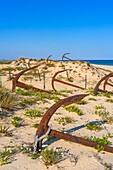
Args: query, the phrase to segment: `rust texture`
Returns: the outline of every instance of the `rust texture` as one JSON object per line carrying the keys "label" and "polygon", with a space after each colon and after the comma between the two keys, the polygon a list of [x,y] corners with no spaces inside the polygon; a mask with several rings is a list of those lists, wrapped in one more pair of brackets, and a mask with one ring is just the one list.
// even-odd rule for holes
{"label": "rust texture", "polygon": [[71,83],[66,82],[58,79],[56,77],[58,74],[68,70],[69,69],[67,69],[60,71],[56,72],[52,78],[52,86],[53,90],[57,91],[55,88],[54,83],[55,81],[60,83],[64,84],[77,88],[84,90],[84,88],[73,84]]}
{"label": "rust texture", "polygon": [[66,53],[62,56],[62,60],[64,60],[64,58],[70,61],[74,61],[69,58],[64,55],[70,54],[71,53]]}
{"label": "rust texture", "polygon": [[17,86],[21,88],[23,88],[27,90],[30,89],[37,91],[51,93],[49,91],[37,88],[37,87],[30,86],[22,82],[18,81],[20,77],[21,76],[26,72],[30,70],[35,69],[35,68],[40,66],[41,65],[45,64],[45,62],[43,62],[35,66],[28,68],[24,70],[23,70],[14,77],[12,81],[12,91],[14,91],[16,87]]}
{"label": "rust texture", "polygon": [[[101,78],[96,85],[94,89],[94,95],[97,95],[98,92],[103,92],[104,93],[108,92],[112,94],[113,94],[113,92],[107,91],[106,88],[107,84],[108,85],[113,87],[113,84],[112,84],[108,82],[109,78],[113,77],[113,73],[111,73]],[[104,82],[103,87],[103,89],[101,89],[99,88],[102,82]]]}
{"label": "rust texture", "polygon": [[[66,98],[61,100],[50,107],[45,114],[42,119],[37,130],[36,135],[38,135],[38,137],[40,137],[46,133],[48,129],[48,124],[52,116],[55,112],[60,106],[64,105],[66,106],[79,101],[85,97],[89,95],[87,94],[78,94],[80,95],[76,95],[69,97]],[[91,147],[98,147],[98,145],[101,146],[103,146],[105,151],[113,153],[113,147],[111,147],[107,145],[101,144],[97,142],[94,142],[90,140],[84,139],[83,138],[68,134],[52,129],[51,130],[49,134],[51,136],[66,140],[80,144]],[[37,153],[40,150],[42,150],[42,140],[37,143]]]}

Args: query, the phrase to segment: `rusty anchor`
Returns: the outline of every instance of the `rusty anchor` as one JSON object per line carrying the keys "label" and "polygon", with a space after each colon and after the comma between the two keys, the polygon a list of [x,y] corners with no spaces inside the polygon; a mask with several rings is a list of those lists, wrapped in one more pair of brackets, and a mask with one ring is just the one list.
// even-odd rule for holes
{"label": "rusty anchor", "polygon": [[[94,95],[97,95],[98,92],[103,92],[104,93],[108,92],[112,94],[113,94],[113,92],[107,91],[106,88],[107,84],[108,85],[113,87],[113,84],[112,84],[108,82],[109,78],[113,77],[113,73],[111,73],[101,78],[96,85],[94,89]],[[104,82],[103,87],[103,89],[100,89],[99,86],[100,86],[102,82]]]}
{"label": "rusty anchor", "polygon": [[49,55],[46,60],[47,63],[52,55]]}
{"label": "rusty anchor", "polygon": [[66,53],[62,56],[62,60],[63,62],[64,58],[70,61],[74,61],[69,58],[64,55],[67,55],[71,53]]}
{"label": "rusty anchor", "polygon": [[71,83],[66,82],[58,79],[56,77],[58,74],[68,70],[70,69],[66,69],[61,71],[56,72],[52,78],[52,86],[53,90],[57,91],[54,85],[54,83],[55,81],[60,83],[64,84],[77,88],[84,90],[84,88],[73,84]]}
{"label": "rusty anchor", "polygon": [[91,147],[94,147],[103,146],[105,151],[113,153],[113,147],[111,147],[107,145],[96,142],[79,137],[61,132],[53,129],[50,129],[52,128],[48,126],[50,120],[52,116],[57,109],[62,106],[62,105],[67,106],[71,104],[79,101],[85,97],[89,95],[90,94],[80,94],[76,95],[69,97],[63,99],[59,101],[53,105],[47,110],[42,119],[36,132],[35,139],[34,148],[34,152],[35,154],[41,151],[42,149],[42,142],[45,136],[49,134],[50,136],[55,137],[66,140],[76,143]]}
{"label": "rusty anchor", "polygon": [[35,69],[35,68],[40,66],[44,64],[45,64],[45,62],[41,62],[43,63],[40,63],[37,65],[26,69],[21,71],[22,72],[20,72],[13,78],[12,83],[12,91],[14,91],[16,87],[17,86],[21,88],[28,89],[26,90],[30,89],[41,92],[45,92],[50,93],[49,91],[41,89],[31,86],[28,85],[22,82],[18,81],[20,77],[21,76],[26,72],[30,70]]}

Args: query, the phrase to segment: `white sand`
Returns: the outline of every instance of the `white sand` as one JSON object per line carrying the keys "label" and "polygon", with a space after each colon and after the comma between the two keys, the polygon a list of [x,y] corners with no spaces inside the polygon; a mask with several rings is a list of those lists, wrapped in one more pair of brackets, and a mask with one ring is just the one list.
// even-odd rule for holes
{"label": "white sand", "polygon": [[[99,131],[91,131],[87,129],[85,125],[90,122],[101,122],[102,118],[95,114],[95,106],[102,105],[106,108],[106,111],[108,111],[110,116],[113,116],[113,104],[106,102],[107,97],[101,96],[94,96],[90,95],[83,100],[87,100],[87,104],[83,105],[77,105],[82,111],[84,115],[80,116],[75,113],[66,111],[63,107],[59,108],[57,112],[61,112],[61,115],[54,114],[51,119],[50,123],[53,129],[60,130],[65,130],[73,129],[72,135],[83,136],[89,136],[89,137],[93,136],[100,137],[105,136],[109,133],[113,134],[113,124],[108,124],[103,122],[101,126],[103,130]],[[54,148],[60,147],[65,155],[66,156],[62,155],[65,159],[61,161],[57,164],[49,167],[50,170],[54,169],[55,170],[105,170],[105,162],[107,166],[111,163],[113,169],[113,154],[106,152],[101,151],[99,154],[94,148],[87,147],[79,144],[69,142],[61,139],[53,142],[46,141],[46,144],[48,144],[48,148]],[[0,137],[0,150],[4,150],[4,147],[12,146],[16,147],[26,143],[33,143],[36,129],[32,127],[33,123],[40,122],[41,118],[31,119],[23,115],[23,109],[13,111],[15,116],[20,116],[23,120],[23,124],[26,125],[21,127],[15,128],[11,123],[11,116],[1,119],[1,124],[10,126],[11,131],[15,135],[12,137]],[[87,65],[80,67],[80,64],[73,64],[70,62],[64,67],[67,68],[75,69],[75,73],[71,71],[69,75],[74,77],[74,83],[83,86],[84,82],[80,82],[85,76],[86,73],[88,77],[88,87],[94,87],[96,82],[104,75],[109,73],[109,71],[101,70],[100,68],[105,69],[112,71],[113,70],[113,66],[91,65],[94,67],[88,67]],[[43,163],[41,159],[33,160],[25,154],[19,153],[14,156],[14,160],[9,164],[1,166],[0,170],[46,170],[47,168]],[[50,107],[55,101],[49,101],[49,103],[38,103],[28,107],[34,109],[40,109],[44,112],[46,111],[46,107]],[[69,116],[75,120],[75,122],[68,124],[64,126],[58,123],[57,119],[65,116]],[[55,68],[50,68],[51,72],[46,76],[51,77],[57,70],[63,70],[61,66],[60,69],[57,63]],[[7,82],[6,77],[2,76],[2,80],[4,84],[11,89],[11,81]],[[39,82],[34,80],[33,85],[43,88],[43,81]],[[56,85],[55,83],[55,87],[59,89],[67,89],[70,88],[63,85]],[[86,93],[86,90],[77,90],[78,91],[73,91],[73,94],[76,94]],[[50,77],[46,84],[46,89],[51,89]],[[113,138],[108,138],[112,143],[113,148]],[[88,98],[95,98],[97,101],[90,100]],[[71,96],[72,94],[68,93],[68,96]],[[62,76],[66,76],[66,74],[62,74]],[[92,71],[94,72],[92,77]],[[78,73],[80,76],[77,77]],[[96,67],[99,67],[97,70]],[[110,97],[113,99],[113,96]]]}

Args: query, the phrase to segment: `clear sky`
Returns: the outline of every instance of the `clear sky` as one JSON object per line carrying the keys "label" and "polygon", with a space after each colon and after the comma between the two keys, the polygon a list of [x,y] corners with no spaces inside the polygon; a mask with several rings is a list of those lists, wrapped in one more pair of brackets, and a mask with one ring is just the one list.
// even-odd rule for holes
{"label": "clear sky", "polygon": [[46,58],[50,55],[52,55],[51,59],[61,59],[63,53],[70,52],[69,58],[74,59],[113,59],[113,0],[0,0],[0,59],[16,59],[20,56],[36,58],[38,59],[42,58]]}

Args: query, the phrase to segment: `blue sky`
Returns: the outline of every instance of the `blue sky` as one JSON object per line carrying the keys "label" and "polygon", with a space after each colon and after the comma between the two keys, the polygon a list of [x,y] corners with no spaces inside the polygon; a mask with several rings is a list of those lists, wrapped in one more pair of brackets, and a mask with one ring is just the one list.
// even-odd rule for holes
{"label": "blue sky", "polygon": [[113,59],[113,0],[0,0],[0,59],[16,59],[20,56],[37,58],[38,59],[43,58],[47,58],[51,53],[53,59],[61,59],[62,54],[70,51],[69,57],[73,59]]}

